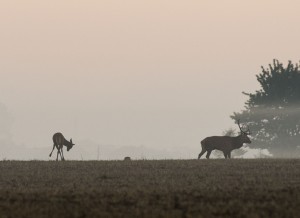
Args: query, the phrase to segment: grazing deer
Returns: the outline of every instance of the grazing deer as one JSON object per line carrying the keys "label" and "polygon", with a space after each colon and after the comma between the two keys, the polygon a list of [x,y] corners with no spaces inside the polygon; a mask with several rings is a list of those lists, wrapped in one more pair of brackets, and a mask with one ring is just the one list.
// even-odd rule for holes
{"label": "grazing deer", "polygon": [[70,142],[66,140],[62,134],[63,133],[55,133],[53,136],[53,144],[54,142],[53,148],[49,156],[50,158],[56,146],[57,150],[57,156],[56,161],[58,161],[58,155],[60,154],[62,162],[63,160],[64,162],[63,148],[64,144],[67,148],[67,152],[68,151],[76,144],[73,144],[72,139],[70,139]]}
{"label": "grazing deer", "polygon": [[216,136],[208,137],[201,141],[202,150],[198,157],[199,160],[206,151],[207,153],[206,158],[209,159],[211,152],[216,149],[222,151],[226,159],[231,157],[231,151],[235,149],[238,149],[242,147],[244,143],[251,143],[251,141],[248,136],[249,134],[250,136],[250,132],[249,128],[245,131],[242,130],[239,120],[238,119],[237,123],[241,132],[239,136],[234,137],[228,136]]}

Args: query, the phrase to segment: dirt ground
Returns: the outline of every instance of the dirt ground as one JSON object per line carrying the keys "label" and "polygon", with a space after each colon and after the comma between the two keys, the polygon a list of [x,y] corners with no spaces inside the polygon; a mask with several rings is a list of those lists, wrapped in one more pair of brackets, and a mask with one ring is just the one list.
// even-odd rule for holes
{"label": "dirt ground", "polygon": [[246,160],[233,159],[229,160],[158,160],[124,161],[79,161],[51,162],[41,161],[0,161],[0,217],[28,217],[32,218],[41,217],[162,217],[299,217],[300,211],[300,159],[268,159]]}

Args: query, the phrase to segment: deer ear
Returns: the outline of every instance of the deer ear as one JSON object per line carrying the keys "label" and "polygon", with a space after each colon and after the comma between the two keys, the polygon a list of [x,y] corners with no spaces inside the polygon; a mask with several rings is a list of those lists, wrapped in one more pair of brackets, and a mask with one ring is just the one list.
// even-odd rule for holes
{"label": "deer ear", "polygon": [[72,137],[70,140],[71,144],[72,142]]}

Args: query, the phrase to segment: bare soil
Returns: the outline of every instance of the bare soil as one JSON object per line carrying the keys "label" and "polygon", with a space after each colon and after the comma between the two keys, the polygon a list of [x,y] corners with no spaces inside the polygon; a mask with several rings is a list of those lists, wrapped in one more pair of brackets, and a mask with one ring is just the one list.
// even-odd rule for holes
{"label": "bare soil", "polygon": [[30,218],[41,217],[176,217],[299,217],[300,207],[300,159],[271,159],[241,160],[237,159],[223,160],[155,160],[133,161],[67,161],[63,162],[29,161],[0,161],[0,217],[26,217]]}

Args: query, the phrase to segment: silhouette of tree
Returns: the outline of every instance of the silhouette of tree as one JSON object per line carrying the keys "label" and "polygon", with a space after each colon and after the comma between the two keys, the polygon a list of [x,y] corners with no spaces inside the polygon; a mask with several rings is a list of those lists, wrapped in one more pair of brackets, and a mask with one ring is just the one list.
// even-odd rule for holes
{"label": "silhouette of tree", "polygon": [[273,60],[273,64],[269,64],[269,68],[262,67],[262,72],[256,76],[261,88],[253,94],[242,92],[249,97],[245,104],[245,109],[240,112],[235,113],[230,117],[235,120],[239,119],[248,125],[252,131],[253,141],[252,146],[269,149],[274,156],[283,156],[287,157],[298,156],[300,152],[300,76],[299,65],[289,61],[286,67],[277,60]]}

